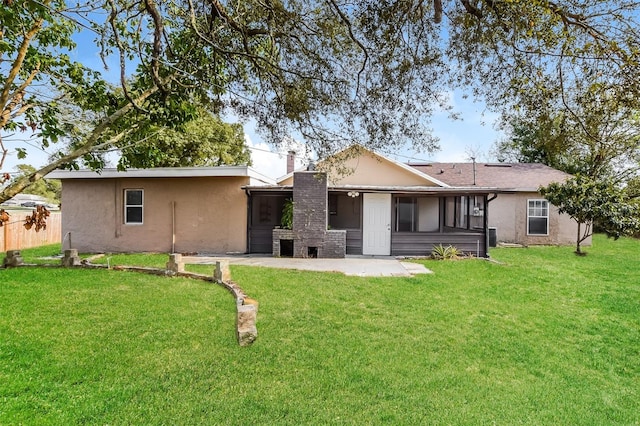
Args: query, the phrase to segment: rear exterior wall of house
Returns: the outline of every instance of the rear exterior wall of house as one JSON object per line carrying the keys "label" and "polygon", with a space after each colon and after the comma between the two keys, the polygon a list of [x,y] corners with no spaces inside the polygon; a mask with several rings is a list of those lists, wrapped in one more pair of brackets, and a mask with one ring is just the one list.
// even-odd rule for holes
{"label": "rear exterior wall of house", "polygon": [[[577,223],[565,214],[559,214],[555,206],[548,204],[547,227],[547,233],[543,231],[537,234],[529,229],[529,202],[533,203],[545,200],[538,192],[523,192],[511,194],[499,194],[497,198],[491,201],[489,205],[489,227],[496,227],[498,242],[512,243],[526,245],[570,245],[575,244],[577,235]],[[585,246],[591,244],[591,237],[585,242]]]}
{"label": "rear exterior wall of house", "polygon": [[[175,252],[217,253],[246,252],[247,238],[246,195],[241,187],[248,184],[248,177],[229,177],[193,178],[129,178],[107,179],[63,179],[62,202],[63,215],[62,224],[63,248],[69,248],[69,244],[81,252],[170,252],[175,246]],[[127,205],[127,194],[133,194]],[[127,220],[127,209],[130,215]]]}

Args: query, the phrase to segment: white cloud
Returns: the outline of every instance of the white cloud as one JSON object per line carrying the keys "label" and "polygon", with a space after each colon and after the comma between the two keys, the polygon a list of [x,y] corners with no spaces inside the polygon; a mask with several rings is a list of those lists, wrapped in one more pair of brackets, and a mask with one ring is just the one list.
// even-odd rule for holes
{"label": "white cloud", "polygon": [[285,142],[280,147],[276,152],[273,147],[263,142],[254,142],[252,138],[249,134],[245,133],[245,138],[247,145],[251,149],[252,168],[264,175],[276,179],[286,175],[287,153],[291,150],[301,153],[297,155],[295,161],[295,168],[298,169],[305,167],[308,163],[308,159],[304,158],[304,145],[294,140]]}

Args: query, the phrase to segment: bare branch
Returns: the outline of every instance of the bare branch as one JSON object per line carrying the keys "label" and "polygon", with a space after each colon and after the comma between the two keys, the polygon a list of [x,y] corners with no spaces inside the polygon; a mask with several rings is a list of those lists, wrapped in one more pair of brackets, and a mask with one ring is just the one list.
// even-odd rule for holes
{"label": "bare branch", "polygon": [[348,17],[344,14],[334,0],[328,0],[338,14],[340,18],[348,30],[350,38],[357,44],[365,56],[361,67],[358,74],[355,91],[355,96],[357,96],[359,91],[360,85],[360,78],[366,67],[369,57],[367,49],[360,40],[357,39],[354,34],[351,22]]}

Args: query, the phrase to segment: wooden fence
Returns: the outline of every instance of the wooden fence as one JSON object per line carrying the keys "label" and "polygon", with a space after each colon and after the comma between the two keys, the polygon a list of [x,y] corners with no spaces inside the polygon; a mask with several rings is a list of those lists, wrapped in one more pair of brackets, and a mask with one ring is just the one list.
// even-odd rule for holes
{"label": "wooden fence", "polygon": [[11,216],[10,222],[0,228],[0,248],[4,253],[8,250],[18,250],[61,242],[61,212],[51,212],[51,214],[47,219],[47,229],[36,232],[34,228],[27,230],[23,225],[26,216],[31,214],[31,210],[9,210],[8,212]]}

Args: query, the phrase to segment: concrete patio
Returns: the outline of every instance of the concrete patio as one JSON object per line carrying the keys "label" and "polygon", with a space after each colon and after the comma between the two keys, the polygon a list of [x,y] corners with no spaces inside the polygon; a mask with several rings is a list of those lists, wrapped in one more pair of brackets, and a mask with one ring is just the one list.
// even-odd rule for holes
{"label": "concrete patio", "polygon": [[216,261],[227,260],[230,264],[276,268],[315,271],[338,272],[350,276],[373,277],[409,277],[419,274],[427,274],[432,272],[420,264],[399,260],[393,257],[385,256],[347,256],[347,258],[337,259],[299,258],[246,255],[239,256],[183,256],[182,259],[185,264],[215,264]]}

